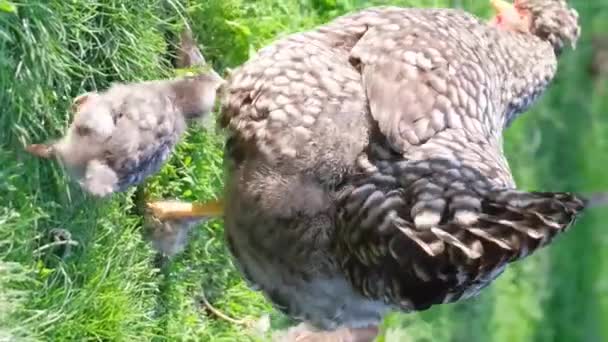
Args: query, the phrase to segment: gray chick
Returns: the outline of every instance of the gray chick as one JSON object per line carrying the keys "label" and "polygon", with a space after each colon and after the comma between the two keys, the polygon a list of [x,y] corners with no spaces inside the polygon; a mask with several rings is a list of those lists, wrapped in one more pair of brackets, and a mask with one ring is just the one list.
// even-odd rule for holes
{"label": "gray chick", "polygon": [[[167,160],[190,122],[209,116],[215,104],[216,92],[224,80],[212,71],[168,80],[159,80],[136,83],[119,83],[102,92],[90,92],[79,96],[74,100],[72,109],[75,114],[74,119],[63,138],[49,144],[34,144],[26,147],[27,151],[37,156],[45,158],[55,157],[67,168],[69,172],[88,193],[102,198],[116,192],[120,192],[141,183],[145,178],[157,172]],[[204,64],[204,60],[189,35],[182,35],[183,40],[180,53],[192,56],[188,59],[180,58],[192,65]]]}

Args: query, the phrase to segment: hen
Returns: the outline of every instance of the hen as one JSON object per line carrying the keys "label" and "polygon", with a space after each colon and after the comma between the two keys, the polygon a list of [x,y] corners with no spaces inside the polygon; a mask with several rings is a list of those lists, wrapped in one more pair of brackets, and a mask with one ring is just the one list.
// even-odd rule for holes
{"label": "hen", "polygon": [[[205,119],[214,107],[216,91],[223,81],[215,72],[202,72],[195,75],[190,74],[173,80],[153,81],[128,84],[114,84],[108,89],[102,92],[90,92],[79,96],[74,100],[72,109],[75,114],[74,118],[64,137],[49,144],[35,144],[27,146],[26,150],[37,156],[47,158],[56,157],[85,190],[95,196],[104,197],[116,192],[120,192],[140,183],[148,176],[156,173],[169,157],[174,147],[184,133],[189,122]],[[183,32],[177,66],[181,68],[202,66],[206,62],[194,44],[188,30]]]}
{"label": "hen", "polygon": [[[575,45],[580,33],[577,12],[562,0],[518,0],[513,4],[493,0],[498,15],[487,23],[459,9],[371,8],[350,14],[308,32],[294,34],[272,44],[231,74],[224,88],[220,123],[228,133],[226,151],[227,181],[224,212],[226,240],[238,266],[253,287],[262,291],[277,308],[294,318],[305,322],[312,327],[290,331],[288,338],[300,340],[371,340],[383,315],[392,310],[410,312],[472,297],[501,274],[509,263],[524,258],[569,228],[589,201],[575,194],[556,192],[528,192],[517,190],[502,148],[502,131],[521,113],[527,110],[545,90],[556,74],[557,60],[566,45]],[[163,219],[222,213],[220,205],[150,203],[155,214]]]}

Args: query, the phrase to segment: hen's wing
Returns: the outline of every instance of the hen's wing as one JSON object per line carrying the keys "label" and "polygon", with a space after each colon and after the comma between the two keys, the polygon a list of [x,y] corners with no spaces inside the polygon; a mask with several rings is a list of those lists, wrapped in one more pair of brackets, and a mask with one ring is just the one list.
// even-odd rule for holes
{"label": "hen's wing", "polygon": [[366,145],[369,125],[364,91],[361,85],[359,73],[348,63],[348,54],[333,47],[324,35],[320,37],[313,32],[306,32],[288,37],[261,50],[256,57],[235,71],[228,80],[219,123],[228,130],[227,156],[234,162],[239,163],[245,160],[252,160],[269,165],[283,173],[306,173],[320,179],[337,176],[343,173],[343,169],[352,165],[354,160]]}
{"label": "hen's wing", "polygon": [[501,86],[494,63],[500,64],[488,55],[488,29],[475,18],[463,12],[454,10],[397,11],[388,23],[371,27],[351,50],[351,62],[360,68],[372,116],[394,150],[409,159],[423,159],[429,156],[465,159],[503,186],[512,186],[513,181],[506,161],[502,154],[501,140],[502,122]]}

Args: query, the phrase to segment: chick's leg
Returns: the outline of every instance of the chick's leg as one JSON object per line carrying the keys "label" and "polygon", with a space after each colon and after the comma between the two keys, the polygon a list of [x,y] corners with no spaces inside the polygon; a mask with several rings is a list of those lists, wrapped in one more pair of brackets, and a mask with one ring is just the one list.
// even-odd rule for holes
{"label": "chick's leg", "polygon": [[118,177],[115,171],[107,165],[98,160],[92,160],[88,163],[85,178],[81,181],[83,186],[92,194],[99,197],[104,197],[109,195],[114,191],[118,181]]}

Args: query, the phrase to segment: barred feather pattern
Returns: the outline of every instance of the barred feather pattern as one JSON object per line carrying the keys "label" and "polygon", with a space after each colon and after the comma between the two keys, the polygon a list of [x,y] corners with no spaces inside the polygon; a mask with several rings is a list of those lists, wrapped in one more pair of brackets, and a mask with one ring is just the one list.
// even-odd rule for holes
{"label": "barred feather pattern", "polygon": [[472,296],[501,273],[505,266],[548,243],[558,233],[567,228],[583,205],[579,198],[570,194],[526,193],[517,190],[501,145],[503,129],[537,100],[556,74],[557,58],[553,44],[536,36],[497,29],[460,10],[377,7],[351,13],[312,30],[289,35],[260,50],[256,56],[232,72],[223,90],[219,125],[228,132],[226,152],[227,177],[225,219],[226,240],[236,264],[252,285],[290,317],[308,322],[319,329],[376,325],[390,309],[416,310]]}
{"label": "barred feather pattern", "polygon": [[500,274],[508,263],[524,258],[550,242],[555,236],[571,227],[577,215],[585,207],[584,199],[569,193],[529,192],[497,187],[478,171],[456,160],[432,159],[423,161],[401,161],[382,166],[374,174],[363,177],[344,190],[339,199],[335,251],[342,268],[349,279],[366,297],[382,300],[405,311],[426,309],[435,304],[452,302],[474,296]]}

